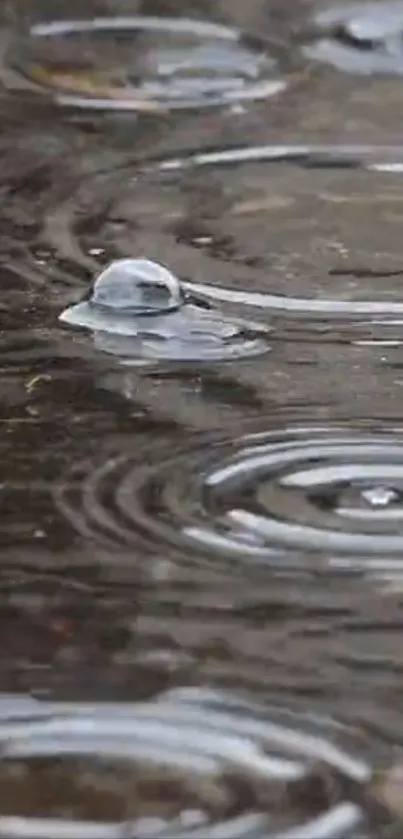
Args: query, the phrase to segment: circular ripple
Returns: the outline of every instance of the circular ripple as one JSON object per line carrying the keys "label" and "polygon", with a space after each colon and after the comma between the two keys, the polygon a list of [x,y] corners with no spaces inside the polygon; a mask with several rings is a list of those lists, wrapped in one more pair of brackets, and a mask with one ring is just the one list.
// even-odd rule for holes
{"label": "circular ripple", "polygon": [[373,2],[348,5],[322,11],[315,18],[315,24],[323,31],[324,37],[319,38],[315,43],[304,48],[304,53],[310,58],[331,64],[339,70],[343,70],[347,72],[366,75],[372,74],[403,75],[403,8],[400,0],[391,0],[391,2]]}
{"label": "circular ripple", "polygon": [[75,528],[88,537],[126,544],[142,540],[146,546],[167,543],[185,550],[189,563],[189,549],[197,548],[213,556],[227,556],[244,560],[290,563],[298,567],[321,554],[332,567],[347,567],[363,560],[364,566],[387,570],[400,567],[403,544],[403,437],[401,432],[373,434],[337,427],[331,429],[298,427],[283,431],[249,435],[234,443],[207,443],[191,450],[179,450],[162,459],[161,452],[149,453],[149,463],[145,467],[136,456],[120,455],[96,466],[88,463],[74,466],[54,489],[55,502]]}
{"label": "circular ripple", "polygon": [[[182,688],[169,691],[148,702],[102,704],[42,702],[14,695],[0,699],[0,738],[3,744],[0,765],[0,790],[5,778],[16,787],[21,815],[0,816],[0,832],[21,839],[81,837],[85,839],[116,839],[123,836],[134,839],[163,836],[211,839],[215,837],[275,837],[279,839],[350,837],[367,822],[366,807],[370,798],[366,788],[372,774],[367,762],[344,751],[335,739],[343,733],[343,727],[329,720],[307,717],[275,708],[266,708],[233,695],[200,688]],[[120,822],[39,817],[23,813],[29,784],[26,776],[39,760],[45,781],[46,769],[58,771],[59,785],[53,794],[61,800],[72,789],[91,788],[91,769],[95,793],[97,770],[116,770],[115,799],[120,799],[122,818]],[[111,792],[111,782],[99,785],[98,798]],[[162,790],[167,789],[167,805],[160,800]],[[53,813],[57,806],[50,795]]]}
{"label": "circular ripple", "polygon": [[157,110],[214,106],[248,100],[264,99],[284,89],[287,84],[278,77],[277,61],[265,52],[263,43],[247,44],[240,31],[226,26],[189,19],[134,16],[42,23],[31,27],[29,38],[12,45],[7,56],[8,63],[34,83],[52,92],[58,104],[88,109],[143,110]]}

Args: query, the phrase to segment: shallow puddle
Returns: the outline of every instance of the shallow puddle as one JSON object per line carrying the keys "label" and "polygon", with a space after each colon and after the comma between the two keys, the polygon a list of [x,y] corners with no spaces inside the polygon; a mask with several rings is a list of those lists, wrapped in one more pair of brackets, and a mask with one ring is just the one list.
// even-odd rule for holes
{"label": "shallow puddle", "polygon": [[401,835],[403,738],[401,702],[403,601],[402,149],[400,136],[402,3],[268,3],[109,0],[20,4],[1,9],[0,266],[1,391],[0,566],[0,836],[11,839],[142,839],[151,838],[392,839]]}

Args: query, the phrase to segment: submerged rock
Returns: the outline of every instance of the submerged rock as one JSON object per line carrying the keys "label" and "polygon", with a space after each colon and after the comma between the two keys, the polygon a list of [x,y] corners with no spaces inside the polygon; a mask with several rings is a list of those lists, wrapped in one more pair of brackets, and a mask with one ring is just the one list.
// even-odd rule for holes
{"label": "submerged rock", "polygon": [[211,360],[224,360],[258,354],[267,351],[266,337],[269,329],[259,324],[230,316],[214,308],[200,296],[191,296],[184,291],[178,278],[161,265],[146,259],[121,259],[112,263],[95,279],[90,298],[68,308],[58,317],[64,323],[92,330],[96,346],[103,351],[120,356],[122,360],[129,363],[163,359],[196,361]]}

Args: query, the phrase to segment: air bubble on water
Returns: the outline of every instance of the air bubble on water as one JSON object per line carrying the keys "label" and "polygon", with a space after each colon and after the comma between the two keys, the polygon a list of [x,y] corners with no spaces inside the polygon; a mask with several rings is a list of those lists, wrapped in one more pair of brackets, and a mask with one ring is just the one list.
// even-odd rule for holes
{"label": "air bubble on water", "polygon": [[91,300],[92,304],[115,312],[135,314],[163,313],[178,308],[183,301],[183,297],[180,282],[172,273],[159,264],[147,259],[121,259],[113,262],[98,276],[94,284]]}
{"label": "air bubble on water", "polygon": [[366,489],[362,493],[363,498],[371,507],[385,507],[392,503],[396,503],[399,499],[399,493],[394,489],[390,487],[375,486]]}
{"label": "air bubble on water", "polygon": [[209,307],[207,312],[205,303],[174,275],[166,268],[148,259],[127,259],[115,260],[95,279],[91,295],[77,304],[67,307],[59,316],[59,320],[67,324],[92,330],[95,346],[104,352],[119,357],[121,364],[137,365],[167,358],[172,360],[201,361],[233,360],[237,358],[268,352],[267,339],[269,328],[263,325],[226,315]]}

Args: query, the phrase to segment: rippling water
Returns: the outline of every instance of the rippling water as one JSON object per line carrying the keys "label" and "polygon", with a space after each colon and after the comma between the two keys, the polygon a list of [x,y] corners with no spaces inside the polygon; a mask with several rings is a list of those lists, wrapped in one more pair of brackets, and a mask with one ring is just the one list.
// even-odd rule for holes
{"label": "rippling water", "polygon": [[56,504],[82,534],[104,541],[137,544],[139,539],[149,548],[151,544],[171,544],[181,549],[191,566],[193,548],[204,549],[216,564],[223,555],[248,564],[257,560],[265,564],[309,566],[316,551],[325,556],[324,567],[362,567],[400,570],[400,537],[403,495],[403,450],[401,432],[385,434],[354,432],[351,427],[334,427],[295,427],[276,432],[252,434],[238,440],[216,441],[210,436],[193,447],[177,447],[165,457],[157,447],[148,456],[144,466],[142,456],[126,451],[101,462],[80,462],[72,466],[54,489]]}
{"label": "rippling water", "polygon": [[[265,708],[228,693],[196,688],[172,690],[147,703],[98,704],[37,702],[16,696],[3,699],[0,724],[8,739],[4,749],[0,798],[7,792],[22,795],[37,771],[45,784],[53,770],[60,780],[52,815],[63,809],[84,810],[85,789],[96,807],[96,789],[106,797],[103,806],[98,803],[98,809],[121,810],[122,821],[102,823],[33,816],[1,816],[0,830],[16,836],[146,837],[151,836],[275,836],[281,837],[354,835],[365,827],[366,817],[363,809],[364,789],[372,774],[366,760],[343,750],[337,742],[349,733],[325,718],[314,720],[275,708]],[[294,825],[291,813],[294,804],[299,812],[299,821]],[[158,803],[159,816],[146,814]],[[31,809],[41,806],[32,797]],[[179,817],[174,811],[182,803]]]}
{"label": "rippling water", "polygon": [[318,38],[313,45],[306,48],[306,55],[315,59],[327,61],[339,69],[362,74],[382,73],[389,74],[401,74],[403,69],[401,36],[402,36],[403,13],[402,4],[393,0],[382,5],[376,2],[353,4],[327,9],[317,14],[315,21],[319,29],[323,29],[327,37]]}
{"label": "rippling water", "polygon": [[54,90],[56,102],[62,105],[87,108],[155,111],[180,108],[194,108],[266,98],[283,90],[286,82],[276,78],[276,62],[257,40],[253,50],[242,45],[242,32],[230,27],[192,19],[139,16],[129,17],[107,17],[75,21],[63,20],[31,26],[27,39],[11,41],[6,57],[7,63],[36,83]]}
{"label": "rippling water", "polygon": [[345,4],[148,1],[21,3],[0,10],[0,176],[1,340],[0,619],[3,642],[0,654],[0,835],[8,839],[122,839],[126,837],[333,839],[401,836],[403,719],[401,711],[403,535],[402,260],[401,2]]}

